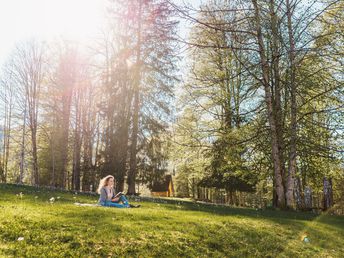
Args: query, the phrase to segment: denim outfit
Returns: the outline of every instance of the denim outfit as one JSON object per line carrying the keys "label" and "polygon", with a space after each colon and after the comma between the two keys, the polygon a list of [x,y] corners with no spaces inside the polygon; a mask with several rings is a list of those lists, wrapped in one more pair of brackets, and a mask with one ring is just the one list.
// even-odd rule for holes
{"label": "denim outfit", "polygon": [[[111,199],[115,197],[115,195],[114,193],[110,200],[108,197],[107,191],[103,186],[100,191],[100,196],[99,201],[98,201],[100,205],[108,207],[126,208],[129,208],[130,206],[128,201],[126,197],[123,195],[119,197],[119,201],[117,202],[112,202]],[[124,203],[122,204],[118,203],[120,202]]]}

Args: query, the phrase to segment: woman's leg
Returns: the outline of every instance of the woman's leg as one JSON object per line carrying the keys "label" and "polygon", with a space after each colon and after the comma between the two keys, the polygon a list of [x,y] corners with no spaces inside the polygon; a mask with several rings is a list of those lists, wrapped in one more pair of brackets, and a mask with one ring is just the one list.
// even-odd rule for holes
{"label": "woman's leg", "polygon": [[129,207],[130,206],[128,201],[126,197],[123,195],[121,195],[119,200],[122,202],[123,202],[123,204],[127,207]]}
{"label": "woman's leg", "polygon": [[111,207],[123,208],[127,208],[128,206],[128,205],[117,203],[109,201],[105,201],[107,202],[104,202],[102,206]]}

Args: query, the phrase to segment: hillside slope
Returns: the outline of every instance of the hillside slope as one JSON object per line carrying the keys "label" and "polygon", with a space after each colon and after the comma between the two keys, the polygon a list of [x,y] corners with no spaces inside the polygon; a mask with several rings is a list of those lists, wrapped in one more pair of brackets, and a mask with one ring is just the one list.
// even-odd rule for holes
{"label": "hillside slope", "polygon": [[[191,204],[166,204],[142,201],[140,209],[125,209],[98,207],[82,207],[74,205],[74,202],[93,203],[97,201],[95,197],[28,187],[0,184],[0,257],[22,257],[26,256],[63,257],[106,257],[111,256],[174,257],[178,256],[191,257],[341,257],[344,252],[344,217],[325,215],[317,216],[305,213],[270,211],[259,211],[251,209],[225,208]],[[310,242],[301,241],[306,234]]]}

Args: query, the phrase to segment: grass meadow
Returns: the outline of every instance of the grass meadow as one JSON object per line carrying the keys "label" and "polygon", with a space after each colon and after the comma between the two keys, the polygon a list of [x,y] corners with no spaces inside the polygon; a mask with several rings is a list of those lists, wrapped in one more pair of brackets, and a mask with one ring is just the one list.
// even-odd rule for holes
{"label": "grass meadow", "polygon": [[75,202],[96,204],[97,196],[71,193],[32,187],[0,184],[0,257],[344,257],[344,217],[325,214],[317,215],[310,213],[286,212],[270,210],[261,210],[241,208],[223,207],[184,202],[165,203],[140,200],[141,208],[133,209],[124,209],[101,207],[92,207],[76,206]]}

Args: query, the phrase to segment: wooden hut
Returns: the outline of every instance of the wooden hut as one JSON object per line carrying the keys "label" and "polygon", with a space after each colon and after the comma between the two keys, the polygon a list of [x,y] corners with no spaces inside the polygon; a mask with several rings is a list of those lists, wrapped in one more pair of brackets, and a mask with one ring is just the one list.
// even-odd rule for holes
{"label": "wooden hut", "polygon": [[172,176],[170,175],[166,175],[164,179],[160,182],[156,182],[153,186],[151,192],[152,196],[163,197],[170,197],[174,196],[174,189],[173,185]]}

